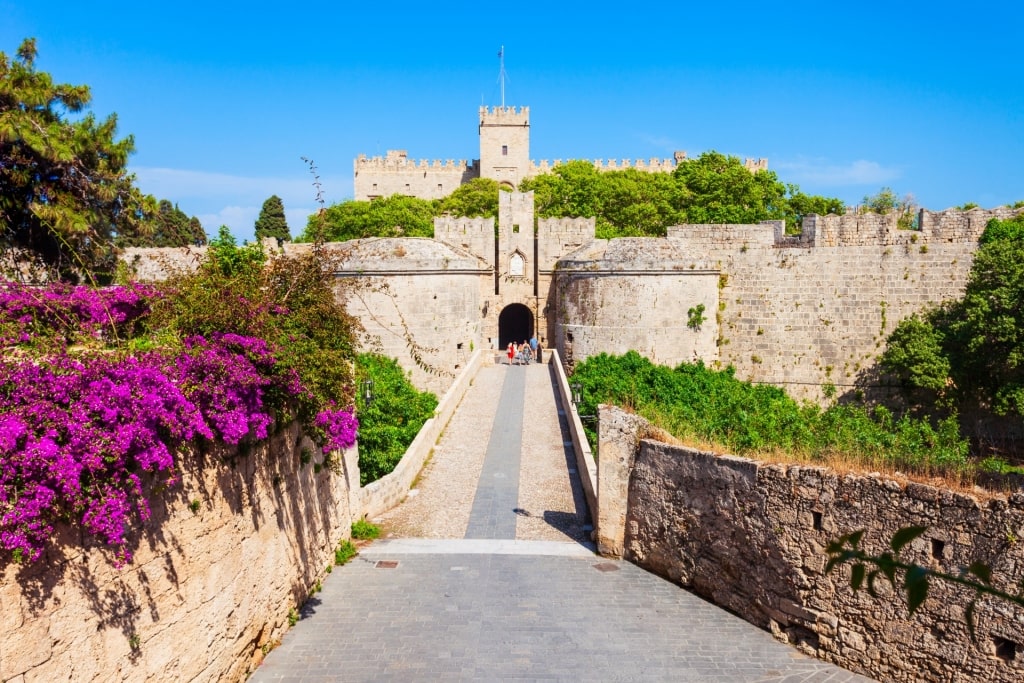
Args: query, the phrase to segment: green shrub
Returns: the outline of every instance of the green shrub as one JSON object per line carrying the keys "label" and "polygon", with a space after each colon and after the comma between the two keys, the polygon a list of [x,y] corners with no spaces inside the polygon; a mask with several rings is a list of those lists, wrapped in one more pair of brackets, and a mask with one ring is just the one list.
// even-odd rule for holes
{"label": "green shrub", "polygon": [[601,402],[628,407],[679,438],[714,443],[737,454],[785,452],[814,461],[838,456],[869,466],[882,464],[905,471],[923,473],[960,473],[969,469],[967,443],[960,435],[955,416],[933,424],[928,420],[904,416],[897,420],[884,408],[869,409],[863,406],[837,405],[824,410],[813,404],[797,402],[778,387],[738,381],[732,368],[721,371],[708,369],[701,363],[680,365],[674,369],[658,366],[632,351],[622,356],[596,355],[577,365],[572,380],[582,383],[584,400],[579,409],[581,414],[593,414]]}
{"label": "green shrub", "polygon": [[393,470],[428,418],[432,418],[438,400],[433,393],[418,391],[409,381],[405,373],[395,360],[374,354],[360,354],[356,361],[356,379],[360,382],[370,379],[373,383],[373,401],[367,406],[362,395],[357,398],[357,413],[359,420],[359,463],[361,484],[365,485],[384,476]]}
{"label": "green shrub", "polygon": [[364,519],[359,519],[351,524],[351,531],[353,539],[362,540],[372,540],[377,538],[380,533],[380,528],[376,525]]}
{"label": "green shrub", "polygon": [[348,540],[342,540],[339,544],[334,553],[334,559],[335,565],[344,565],[352,559],[358,554],[358,550],[352,542]]}

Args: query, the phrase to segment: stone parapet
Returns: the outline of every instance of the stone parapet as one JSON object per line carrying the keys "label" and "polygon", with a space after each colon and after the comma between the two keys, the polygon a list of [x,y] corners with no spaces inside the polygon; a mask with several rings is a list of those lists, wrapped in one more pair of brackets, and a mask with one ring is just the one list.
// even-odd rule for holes
{"label": "stone parapet", "polygon": [[[606,500],[607,487],[599,485],[598,510],[625,506],[623,541],[625,558],[682,585],[812,655],[884,681],[1020,681],[1024,675],[1024,609],[996,599],[979,600],[976,610],[976,644],[964,619],[973,591],[933,580],[928,599],[914,615],[909,615],[903,595],[894,593],[884,580],[877,582],[878,596],[850,589],[848,567],[826,575],[826,544],[844,534],[865,529],[862,547],[870,553],[886,552],[890,538],[900,527],[927,526],[927,532],[904,549],[901,558],[953,574],[979,560],[991,566],[994,586],[1014,594],[1024,578],[1024,545],[1015,540],[1024,534],[1024,493],[981,498],[951,490],[869,474],[841,473],[822,467],[791,464],[769,464],[643,439],[646,422],[618,409],[602,410],[599,432],[599,482],[606,477],[629,481],[626,499]],[[605,523],[605,513],[600,514],[599,538],[618,533],[620,516]],[[606,474],[605,448],[612,461]],[[630,455],[630,443],[639,444]]]}
{"label": "stone parapet", "polygon": [[287,630],[289,612],[302,604],[333,559],[333,551],[340,539],[349,538],[352,519],[359,514],[350,508],[349,491],[360,483],[350,452],[344,455],[341,473],[309,464],[307,453],[319,462],[319,450],[293,423],[243,456],[235,452],[185,455],[181,460],[181,484],[153,503],[152,516],[131,539],[136,546],[133,564],[116,570],[102,551],[82,541],[79,530],[66,527],[57,529],[58,547],[33,566],[6,565],[0,574],[0,680],[151,681],[214,680],[243,681]]}

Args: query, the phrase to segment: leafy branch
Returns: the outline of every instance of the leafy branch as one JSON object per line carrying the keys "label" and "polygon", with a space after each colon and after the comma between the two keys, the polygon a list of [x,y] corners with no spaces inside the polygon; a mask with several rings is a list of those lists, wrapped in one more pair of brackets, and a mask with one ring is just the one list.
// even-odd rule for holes
{"label": "leafy branch", "polygon": [[898,556],[902,549],[925,532],[928,527],[910,526],[898,530],[890,541],[891,551],[872,556],[859,546],[865,532],[861,529],[829,542],[826,551],[830,557],[825,570],[828,574],[840,565],[851,563],[850,584],[854,591],[860,590],[865,584],[868,591],[873,597],[879,597],[874,584],[881,578],[887,580],[893,588],[898,589],[898,572],[903,575],[902,588],[906,591],[908,610],[912,616],[926,600],[933,579],[966,587],[976,594],[965,609],[965,620],[972,637],[976,640],[975,625],[975,614],[977,601],[984,596],[994,596],[1024,608],[1024,592],[1014,595],[998,589],[992,585],[991,569],[987,564],[977,561],[961,569],[958,574],[952,574],[910,563],[899,561]]}

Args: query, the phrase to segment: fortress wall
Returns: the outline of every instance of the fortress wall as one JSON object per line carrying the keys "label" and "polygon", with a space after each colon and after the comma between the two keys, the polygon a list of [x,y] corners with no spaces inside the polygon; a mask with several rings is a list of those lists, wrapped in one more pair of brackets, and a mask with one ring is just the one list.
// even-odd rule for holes
{"label": "fortress wall", "polygon": [[[555,346],[570,367],[574,362],[599,353],[622,354],[632,349],[656,362],[671,366],[701,358],[712,363],[716,358],[714,314],[718,304],[718,272],[705,270],[646,272],[638,270],[607,271],[557,270],[555,274],[556,308],[554,315]],[[703,303],[707,320],[699,330],[689,329],[687,310]]]}
{"label": "fortress wall", "polygon": [[[639,158],[635,159],[607,159],[583,160],[592,164],[599,171],[613,171],[631,169],[643,172],[666,173],[675,171],[677,164],[677,158],[659,158],[653,157],[647,160]],[[557,167],[572,160],[555,159],[554,162],[544,159],[539,162],[530,160],[528,168],[528,177],[533,177],[551,172]],[[768,169],[768,160],[763,158],[746,158],[743,165],[753,173]],[[680,152],[678,159],[685,160],[685,153]]]}
{"label": "fortress wall", "polygon": [[481,342],[481,322],[480,273],[445,273],[441,271],[374,272],[374,264],[351,262],[338,277],[344,279],[356,278],[354,287],[346,289],[347,311],[362,322],[365,330],[361,337],[361,349],[396,358],[418,389],[432,391],[439,396],[445,392]]}
{"label": "fortress wall", "polygon": [[175,273],[191,272],[197,269],[199,263],[206,259],[207,246],[187,247],[143,248],[133,247],[125,249],[119,260],[135,271],[135,278],[144,282],[158,282],[166,280]]}
{"label": "fortress wall", "polygon": [[494,218],[472,218],[443,216],[434,218],[434,238],[454,247],[468,251],[489,263],[493,263],[494,257],[495,233],[495,223]]}
{"label": "fortress wall", "polygon": [[[898,529],[914,525],[928,526],[927,532],[904,549],[900,558],[954,574],[977,560],[989,564],[996,587],[1014,594],[1024,576],[1024,545],[1014,540],[1024,532],[1024,493],[983,501],[966,494],[926,485],[895,481],[874,475],[842,474],[823,467],[764,463],[641,439],[649,431],[640,417],[602,406],[598,449],[600,494],[610,491],[613,483],[603,481],[617,471],[627,493],[623,500],[598,500],[598,508],[626,506],[621,519],[600,511],[598,537],[614,536],[616,523],[624,535],[626,559],[684,586],[809,654],[883,681],[1018,681],[1024,678],[1024,609],[997,599],[981,599],[976,606],[977,644],[973,643],[963,614],[974,593],[933,580],[927,599],[914,616],[909,616],[903,591],[898,594],[882,579],[876,583],[880,596],[850,589],[848,566],[825,575],[825,545],[841,536],[864,528],[863,548],[874,555],[889,550],[889,540]],[[609,462],[625,448],[627,457]]]}
{"label": "fortress wall", "polygon": [[772,383],[786,388],[791,395],[819,400],[822,396],[820,384],[833,383],[841,394],[855,390],[854,385],[867,374],[885,348],[885,340],[902,318],[962,294],[977,245],[966,242],[925,245],[908,242],[902,245],[888,245],[737,250],[717,253],[724,276],[721,297],[719,352],[721,363],[735,365],[741,378]]}
{"label": "fortress wall", "polygon": [[445,161],[437,160],[430,162],[424,159],[417,162],[389,152],[387,157],[368,157],[361,155],[354,160],[354,200],[365,200],[375,197],[386,197],[396,194],[413,196],[425,199],[437,199],[446,197],[461,185],[481,175],[479,168],[475,163],[449,159]]}
{"label": "fortress wall", "polygon": [[93,543],[83,545],[78,530],[64,526],[56,529],[57,547],[35,565],[10,564],[0,569],[0,681],[243,681],[287,630],[289,611],[304,602],[333,559],[333,551],[340,539],[349,537],[351,523],[360,513],[349,506],[350,487],[360,486],[355,451],[345,452],[346,475],[302,463],[302,450],[312,451],[314,463],[320,461],[319,449],[293,423],[242,456],[235,452],[187,455],[180,459],[182,483],[171,489],[168,496],[153,502],[152,516],[131,539],[136,544],[134,562],[119,571]]}
{"label": "fortress wall", "polygon": [[1018,212],[1004,208],[988,211],[922,213],[922,231],[897,230],[894,215],[811,216],[805,220],[803,237],[784,237],[781,224],[752,226],[677,226],[669,230],[669,239],[680,248],[718,264],[723,274],[720,304],[719,357],[722,364],[736,366],[739,377],[783,386],[793,396],[822,400],[821,384],[834,383],[840,395],[856,390],[857,381],[869,382],[872,369],[885,347],[885,339],[902,318],[962,294],[981,232],[992,217],[1010,217]]}
{"label": "fortress wall", "polygon": [[559,259],[594,239],[596,228],[596,222],[594,218],[540,218],[537,227],[538,251],[538,259],[541,270],[549,271],[554,268]]}
{"label": "fortress wall", "polygon": [[705,251],[713,252],[725,250],[758,248],[772,248],[784,233],[784,221],[767,221],[759,224],[691,224],[667,227],[667,238],[682,249],[688,250],[697,255]]}
{"label": "fortress wall", "polygon": [[894,213],[883,215],[873,213],[818,216],[807,216],[804,221],[803,230],[811,236],[807,239],[812,246],[853,246],[925,244],[968,242],[976,244],[988,223],[992,218],[1007,219],[1021,212],[1005,206],[989,210],[977,208],[967,211],[951,209],[940,212],[919,211],[917,230],[905,230],[897,227],[898,215]]}
{"label": "fortress wall", "polygon": [[[661,159],[652,157],[648,160],[640,159],[633,160],[627,159],[618,160],[610,159],[606,161],[602,159],[586,160],[588,163],[592,163],[597,170],[602,171],[632,169],[647,172],[673,172],[677,163],[672,159]],[[538,162],[531,160],[529,164],[529,177],[550,173],[557,167],[566,162],[558,158],[552,162],[545,159]]]}

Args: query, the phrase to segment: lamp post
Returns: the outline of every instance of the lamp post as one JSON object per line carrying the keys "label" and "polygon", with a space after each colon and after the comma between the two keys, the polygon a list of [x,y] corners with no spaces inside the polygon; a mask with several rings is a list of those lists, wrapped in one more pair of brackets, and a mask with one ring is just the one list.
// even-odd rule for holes
{"label": "lamp post", "polygon": [[575,381],[570,384],[571,396],[571,400],[573,405],[577,410],[582,400],[582,383],[578,381]]}
{"label": "lamp post", "polygon": [[373,380],[364,380],[361,384],[363,402],[365,406],[369,406],[373,401],[374,397],[373,390]]}
{"label": "lamp post", "polygon": [[583,392],[582,382],[575,381],[570,383],[571,399],[573,407],[581,421],[596,421],[597,417],[596,415],[583,415],[579,414],[579,407],[582,402]]}

